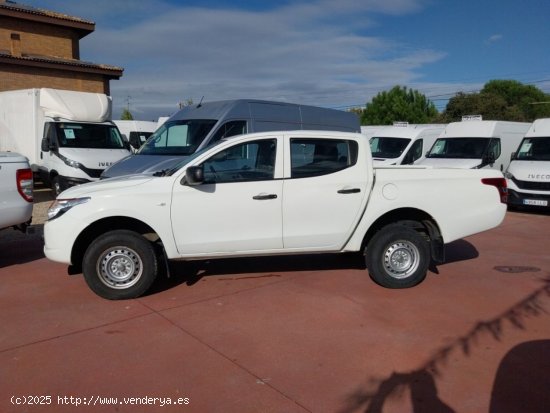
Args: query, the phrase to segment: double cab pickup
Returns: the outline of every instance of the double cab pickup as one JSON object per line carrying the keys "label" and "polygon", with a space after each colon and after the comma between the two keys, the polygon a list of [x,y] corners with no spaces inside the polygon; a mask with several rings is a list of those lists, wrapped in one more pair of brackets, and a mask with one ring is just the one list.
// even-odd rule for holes
{"label": "double cab pickup", "polygon": [[389,288],[407,288],[420,283],[426,276],[430,262],[444,263],[444,244],[495,227],[502,223],[506,210],[506,182],[501,172],[494,170],[436,169],[428,167],[408,166],[374,168],[368,139],[354,132],[299,131],[267,132],[230,137],[196,153],[170,168],[147,175],[130,175],[82,185],[64,191],[51,206],[45,226],[45,253],[48,258],[81,270],[88,285],[99,296],[109,299],[135,298],[146,292],[168,260],[196,260],[232,257],[324,253],[360,252],[364,254],[367,269],[374,282]]}

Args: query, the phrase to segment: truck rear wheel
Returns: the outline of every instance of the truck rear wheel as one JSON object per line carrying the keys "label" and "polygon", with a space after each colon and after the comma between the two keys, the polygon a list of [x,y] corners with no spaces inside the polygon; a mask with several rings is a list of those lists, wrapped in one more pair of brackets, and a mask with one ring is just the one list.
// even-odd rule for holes
{"label": "truck rear wheel", "polygon": [[403,225],[395,224],[384,227],[376,233],[368,244],[365,253],[366,264],[372,279],[380,285],[389,288],[408,288],[419,284],[426,276],[431,257],[429,243],[422,235],[413,229]]}
{"label": "truck rear wheel", "polygon": [[158,272],[158,261],[152,244],[139,234],[129,230],[115,230],[102,235],[93,241],[84,254],[82,265],[84,277],[89,287],[98,295],[106,299],[113,300],[135,298],[145,293],[156,279]]}

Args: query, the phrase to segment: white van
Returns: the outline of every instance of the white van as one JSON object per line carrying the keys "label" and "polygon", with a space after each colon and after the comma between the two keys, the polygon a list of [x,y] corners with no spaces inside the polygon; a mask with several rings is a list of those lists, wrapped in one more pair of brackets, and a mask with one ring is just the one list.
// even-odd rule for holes
{"label": "white van", "polygon": [[98,180],[104,169],[130,154],[129,146],[121,136],[115,124],[111,122],[112,98],[104,94],[44,88],[35,88],[0,92],[0,151],[17,152],[28,158],[33,172],[40,177],[46,185],[50,185],[56,194],[72,186],[92,181]]}
{"label": "white van", "polygon": [[485,121],[478,117],[467,116],[460,122],[453,122],[448,124],[443,132],[431,148],[425,159],[417,164],[438,167],[461,168],[491,168],[503,171],[507,168],[512,154],[517,148],[524,135],[530,127],[530,123],[502,121]]}
{"label": "white van", "polygon": [[527,132],[516,153],[514,154],[505,174],[508,186],[508,204],[515,206],[531,206],[544,207],[548,208],[550,205],[550,118],[535,120]]}
{"label": "white van", "polygon": [[248,99],[206,102],[184,107],[173,115],[155,131],[138,152],[121,160],[104,171],[100,178],[107,178],[138,173],[154,173],[169,169],[194,153],[216,143],[226,137],[256,132],[290,130],[323,130],[353,132],[360,132],[359,118],[355,113],[298,104]]}
{"label": "white van", "polygon": [[158,126],[157,122],[133,120],[112,120],[117,126],[120,132],[127,142],[129,142],[133,152],[137,151],[146,140],[151,136]]}
{"label": "white van", "polygon": [[444,124],[409,124],[406,122],[397,122],[392,126],[387,126],[374,132],[370,140],[370,144],[373,158],[374,166],[391,165],[409,165],[424,159],[426,153],[446,127]]}
{"label": "white van", "polygon": [[362,125],[360,128],[360,133],[368,137],[369,139],[373,136],[379,131],[384,129],[385,128],[390,127],[390,125]]}

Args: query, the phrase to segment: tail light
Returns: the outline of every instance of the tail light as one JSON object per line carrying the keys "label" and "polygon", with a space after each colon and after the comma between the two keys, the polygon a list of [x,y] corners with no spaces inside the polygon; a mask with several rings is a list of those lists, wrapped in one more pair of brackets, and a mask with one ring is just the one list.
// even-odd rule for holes
{"label": "tail light", "polygon": [[25,200],[29,202],[33,202],[33,173],[31,169],[27,168],[28,169],[20,169],[16,171],[16,175],[17,189],[20,194]]}
{"label": "tail light", "polygon": [[484,178],[480,181],[484,184],[494,186],[496,187],[499,193],[501,203],[502,203],[506,204],[508,196],[506,179],[504,178]]}

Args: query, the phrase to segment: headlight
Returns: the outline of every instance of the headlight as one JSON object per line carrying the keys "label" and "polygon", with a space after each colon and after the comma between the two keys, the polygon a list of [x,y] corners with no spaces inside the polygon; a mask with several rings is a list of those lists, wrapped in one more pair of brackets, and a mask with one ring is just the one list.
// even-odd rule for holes
{"label": "headlight", "polygon": [[61,199],[55,200],[52,204],[48,210],[47,214],[48,216],[48,220],[52,220],[60,216],[66,212],[73,207],[77,205],[85,203],[89,201],[91,197],[82,197],[84,198]]}
{"label": "headlight", "polygon": [[505,172],[504,175],[505,178],[509,179],[513,179],[515,177],[509,172]]}
{"label": "headlight", "polygon": [[65,157],[64,161],[66,164],[67,165],[74,168],[80,168],[80,163],[76,161],[66,158]]}
{"label": "headlight", "polygon": [[80,168],[81,164],[78,162],[68,158],[60,154],[58,154],[59,158],[67,165],[74,168]]}

